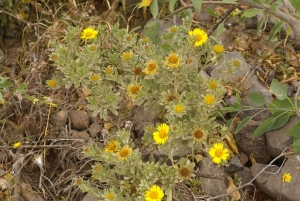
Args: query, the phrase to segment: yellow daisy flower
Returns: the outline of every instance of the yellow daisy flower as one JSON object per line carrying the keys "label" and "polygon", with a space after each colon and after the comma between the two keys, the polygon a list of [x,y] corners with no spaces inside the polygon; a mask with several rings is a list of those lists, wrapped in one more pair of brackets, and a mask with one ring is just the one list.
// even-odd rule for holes
{"label": "yellow daisy flower", "polygon": [[174,109],[176,113],[182,113],[184,110],[184,108],[182,104],[178,104],[174,106]]}
{"label": "yellow daisy flower", "polygon": [[223,161],[227,161],[229,157],[229,152],[227,148],[224,148],[223,150],[223,144],[221,143],[216,143],[212,146],[214,147],[211,147],[209,151],[209,155],[212,157],[212,161],[217,164],[219,164]]}
{"label": "yellow daisy flower", "polygon": [[112,68],[108,66],[105,70],[105,74],[109,74],[108,75],[113,73],[113,68]]}
{"label": "yellow daisy flower", "polygon": [[83,179],[80,177],[76,179],[75,184],[77,185],[81,185],[83,183]]}
{"label": "yellow daisy flower", "polygon": [[58,55],[54,53],[50,56],[50,60],[56,60],[58,57]]}
{"label": "yellow daisy flower", "polygon": [[191,36],[193,36],[193,39],[195,43],[194,45],[195,47],[200,46],[201,46],[206,43],[208,39],[208,35],[207,34],[204,30],[197,28],[196,27],[193,31],[189,31],[188,34]]}
{"label": "yellow daisy flower", "polygon": [[142,41],[145,43],[149,42],[149,38],[148,37],[144,37],[143,39],[142,37]]}
{"label": "yellow daisy flower", "polygon": [[215,103],[215,97],[213,95],[209,94],[207,94],[204,99],[204,102],[209,105],[211,105]]}
{"label": "yellow daisy flower", "polygon": [[214,45],[214,47],[213,48],[216,53],[220,53],[224,52],[224,48],[223,45]]}
{"label": "yellow daisy flower", "polygon": [[122,58],[125,60],[129,60],[131,57],[131,53],[129,52],[125,52],[122,54]]}
{"label": "yellow daisy flower", "polygon": [[57,82],[55,80],[51,79],[52,80],[48,80],[47,85],[51,88],[55,88],[57,84]]}
{"label": "yellow daisy flower", "polygon": [[26,17],[26,15],[24,11],[20,11],[18,15],[18,17],[22,18],[23,19],[27,18]]}
{"label": "yellow daisy flower", "polygon": [[144,70],[145,74],[150,75],[155,75],[157,71],[158,67],[157,62],[155,60],[151,60],[146,63],[146,68]]}
{"label": "yellow daisy flower", "polygon": [[144,7],[148,7],[152,2],[152,0],[142,0],[142,2],[141,2],[139,7],[138,8]]}
{"label": "yellow daisy flower", "polygon": [[205,131],[199,128],[196,128],[192,133],[192,135],[195,141],[198,142],[204,142],[202,141],[206,140],[207,135]]}
{"label": "yellow daisy flower", "polygon": [[116,140],[111,140],[107,145],[104,150],[104,152],[115,153],[113,152],[117,151],[119,144]]}
{"label": "yellow daisy flower", "polygon": [[209,82],[209,88],[213,90],[216,90],[218,86],[218,85],[217,81],[213,80]]}
{"label": "yellow daisy flower", "polygon": [[235,59],[232,61],[232,65],[235,67],[240,67],[241,66],[241,62],[237,59]]}
{"label": "yellow daisy flower", "polygon": [[91,76],[91,80],[94,82],[95,82],[99,81],[100,77],[98,74],[94,74]]}
{"label": "yellow daisy flower", "polygon": [[107,196],[108,201],[109,200],[113,200],[114,198],[114,194],[112,193],[108,193]]}
{"label": "yellow daisy flower", "polygon": [[153,185],[149,190],[145,192],[145,200],[148,201],[161,201],[163,199],[164,195],[164,194],[160,187],[156,185]]}
{"label": "yellow daisy flower", "polygon": [[293,177],[289,174],[291,173],[284,173],[282,177],[282,181],[285,182],[290,182],[292,178]]}
{"label": "yellow daisy flower", "polygon": [[19,141],[13,144],[13,148],[16,149],[20,147],[21,146],[21,142]]}
{"label": "yellow daisy flower", "polygon": [[170,68],[178,68],[179,64],[180,66],[181,59],[178,54],[174,53],[171,53],[170,55],[165,58],[165,60],[164,65],[168,66]]}
{"label": "yellow daisy flower", "polygon": [[173,33],[177,32],[177,27],[176,26],[172,26],[169,30],[172,34]]}
{"label": "yellow daisy flower", "polygon": [[121,149],[119,150],[117,154],[120,161],[121,160],[127,160],[129,156],[130,156],[132,152],[132,148],[127,145],[125,146]]}
{"label": "yellow daisy flower", "polygon": [[91,45],[89,48],[90,51],[95,51],[96,49],[96,45]]}
{"label": "yellow daisy flower", "polygon": [[153,137],[155,141],[157,144],[161,144],[164,145],[168,138],[169,129],[170,129],[168,125],[164,123],[159,125],[158,124],[157,129],[158,131],[153,133]]}
{"label": "yellow daisy flower", "polygon": [[98,165],[94,165],[93,167],[93,171],[97,172],[101,170],[101,166],[97,164]]}
{"label": "yellow daisy flower", "polygon": [[81,39],[93,39],[97,36],[98,32],[98,31],[92,28],[87,28],[83,30],[81,34]]}
{"label": "yellow daisy flower", "polygon": [[142,86],[143,85],[137,84],[129,84],[131,85],[127,86],[127,90],[129,97],[133,98],[133,99],[137,98],[137,94],[140,90],[141,92]]}

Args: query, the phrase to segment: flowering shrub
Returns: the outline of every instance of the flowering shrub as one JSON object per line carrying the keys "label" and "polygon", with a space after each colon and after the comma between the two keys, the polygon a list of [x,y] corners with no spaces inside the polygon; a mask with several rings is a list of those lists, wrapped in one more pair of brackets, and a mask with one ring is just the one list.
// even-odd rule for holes
{"label": "flowering shrub", "polygon": [[[141,150],[135,145],[130,137],[130,130],[127,128],[105,136],[103,148],[96,145],[87,145],[84,149],[83,153],[97,161],[92,169],[93,181],[85,181],[80,177],[75,180],[75,184],[90,195],[107,200],[161,200],[165,196],[172,197],[172,190],[175,184],[193,178],[195,163],[184,157],[188,153],[200,149],[208,151],[211,144],[222,139],[217,130],[222,127],[215,122],[215,115],[226,89],[221,85],[222,80],[208,79],[201,76],[200,71],[216,63],[224,50],[223,45],[210,46],[206,32],[198,28],[191,30],[191,19],[185,19],[183,26],[173,26],[162,35],[159,45],[154,44],[147,38],[143,37],[139,38],[136,33],[128,33],[125,29],[121,29],[117,26],[98,25],[98,27],[82,29],[78,27],[69,27],[67,32],[62,41],[56,40],[51,43],[55,51],[49,56],[63,76],[55,75],[48,83],[49,87],[55,88],[60,86],[91,89],[91,94],[88,98],[88,107],[94,116],[98,115],[105,120],[112,115],[119,116],[123,122],[130,118],[130,112],[133,106],[141,106],[154,108],[163,112],[162,124],[154,125],[150,122],[145,128],[145,132],[141,142],[148,148]],[[219,142],[210,152],[215,163],[220,164],[229,158],[228,150]],[[170,158],[172,166],[166,164],[166,159],[155,161],[153,154],[158,152]],[[142,151],[150,154],[149,160],[143,160]],[[182,157],[178,162],[172,159],[176,154]],[[229,71],[231,73],[232,65],[228,65]],[[97,186],[92,185],[97,180]],[[120,110],[129,112],[119,113]]]}

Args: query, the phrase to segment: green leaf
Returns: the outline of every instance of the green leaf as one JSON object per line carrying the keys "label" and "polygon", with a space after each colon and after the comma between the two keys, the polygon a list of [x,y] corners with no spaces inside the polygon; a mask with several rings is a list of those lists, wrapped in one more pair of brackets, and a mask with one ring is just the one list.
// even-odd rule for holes
{"label": "green leaf", "polygon": [[271,3],[272,0],[265,0],[264,4],[268,4],[267,5]]}
{"label": "green leaf", "polygon": [[191,0],[193,5],[193,6],[197,12],[201,12],[200,11],[202,4],[202,0]]}
{"label": "green leaf", "polygon": [[269,130],[276,120],[274,117],[272,117],[267,119],[259,126],[258,126],[252,135],[254,137],[258,137],[260,136]]}
{"label": "green leaf", "polygon": [[274,123],[269,129],[270,130],[268,131],[273,130],[283,127],[288,121],[290,117],[290,116],[289,112],[285,111],[276,111],[278,112],[274,112],[269,118],[275,117],[274,118],[276,119]]}
{"label": "green leaf", "polygon": [[180,16],[183,18],[188,18],[186,17],[191,18],[193,18],[193,10],[190,8],[185,10],[181,12],[180,11]]}
{"label": "green leaf", "polygon": [[300,5],[299,0],[289,0],[293,7],[299,11],[300,11]]}
{"label": "green leaf", "polygon": [[177,3],[178,0],[169,0],[169,10],[170,12],[174,12],[174,8],[176,3]]}
{"label": "green leaf", "polygon": [[271,3],[270,10],[273,14],[274,13],[277,11],[276,5],[277,7],[277,5],[273,3],[272,5]]}
{"label": "green leaf", "polygon": [[294,137],[299,137],[300,139],[300,122],[298,122],[292,129],[287,132],[287,135]]}
{"label": "green leaf", "polygon": [[206,8],[206,10],[209,15],[214,17],[215,16],[219,16],[210,8]]}
{"label": "green leaf", "polygon": [[238,110],[242,109],[242,108],[241,104],[240,104],[236,102],[237,103],[235,103],[230,106]]}
{"label": "green leaf", "polygon": [[236,103],[241,104],[241,98],[239,93],[236,93]]}
{"label": "green leaf", "polygon": [[270,43],[274,37],[276,33],[280,31],[282,27],[283,23],[284,22],[276,22],[272,29],[271,30],[269,35],[268,42]]}
{"label": "green leaf", "polygon": [[233,107],[223,107],[219,109],[223,112],[234,112],[239,111],[235,108]]}
{"label": "green leaf", "polygon": [[270,87],[271,90],[279,100],[283,100],[287,98],[287,86],[283,84],[280,84],[278,80],[274,79],[273,79],[271,84]]}
{"label": "green leaf", "polygon": [[259,31],[261,30],[262,26],[264,23],[266,19],[266,17],[263,17],[260,21],[257,26],[257,35],[259,35]]}
{"label": "green leaf", "polygon": [[300,141],[300,137],[296,137],[298,138],[294,137],[293,140],[293,146],[295,154],[300,154],[300,143],[299,145]]}
{"label": "green leaf", "polygon": [[214,41],[212,42],[215,42],[217,44],[221,44],[221,43],[217,38],[213,36],[209,36],[210,39]]}
{"label": "green leaf", "polygon": [[216,33],[218,35],[222,33],[224,26],[224,22],[222,23],[220,23],[217,28]]}
{"label": "green leaf", "polygon": [[242,16],[244,16],[248,18],[254,17],[255,16],[259,13],[263,11],[262,9],[252,8],[254,9],[249,9],[245,11],[244,12]]}
{"label": "green leaf", "polygon": [[234,134],[237,134],[250,120],[255,116],[249,116],[245,118],[237,125],[239,126],[237,126],[235,131]]}
{"label": "green leaf", "polygon": [[[295,99],[293,98],[289,97],[283,100],[281,100],[277,99],[272,101],[268,106],[269,111],[272,113],[276,112],[279,109],[291,110],[291,111],[295,110],[295,105],[294,107]],[[296,112],[291,112],[291,114],[293,114]]]}
{"label": "green leaf", "polygon": [[263,3],[259,0],[251,0],[255,3],[263,5],[261,4]]}
{"label": "green leaf", "polygon": [[156,18],[158,14],[158,4],[157,0],[153,0],[150,7],[151,12],[154,19],[156,19]]}
{"label": "green leaf", "polygon": [[149,22],[145,25],[143,35],[144,37],[148,37],[154,44],[156,41],[156,39],[159,27],[159,20],[153,20]]}
{"label": "green leaf", "polygon": [[257,92],[252,92],[254,93],[249,93],[248,96],[249,100],[255,105],[259,107],[265,104],[266,103],[265,99],[261,94]]}

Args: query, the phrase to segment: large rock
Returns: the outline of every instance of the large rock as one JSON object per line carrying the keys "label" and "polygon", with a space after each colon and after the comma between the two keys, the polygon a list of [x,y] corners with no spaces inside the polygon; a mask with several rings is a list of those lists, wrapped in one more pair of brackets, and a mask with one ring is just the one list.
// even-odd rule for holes
{"label": "large rock", "polygon": [[89,127],[89,115],[86,111],[78,110],[71,110],[68,115],[71,122],[71,127],[75,129],[80,130],[85,129]]}
{"label": "large rock", "polygon": [[[271,174],[266,172],[276,173],[279,169],[279,167],[275,166],[268,167],[266,171],[258,176],[255,181],[255,182],[259,189],[273,198],[277,199],[281,199],[281,201],[299,201],[300,195],[300,183],[298,177],[299,177],[300,157],[295,155],[290,158],[286,162],[281,170],[276,174]],[[261,164],[256,164],[258,163],[252,165],[251,170],[253,176],[255,176],[267,165]],[[290,173],[292,178],[290,182],[282,182],[282,177],[284,173]]]}
{"label": "large rock", "polygon": [[265,138],[265,134],[257,138],[252,137],[252,135],[254,131],[261,123],[262,122],[250,121],[246,126],[242,128],[240,132],[235,135],[235,140],[239,150],[243,152],[249,156],[251,153],[256,161],[256,162],[266,164],[270,162],[271,158],[270,154],[268,153],[267,146],[267,142]]}
{"label": "large rock", "polygon": [[[201,180],[203,189],[202,190],[204,195],[215,196],[226,194],[227,184],[227,179],[222,167],[212,163],[211,159],[208,158],[204,158],[199,164],[198,162],[198,166],[200,170],[199,179]],[[225,199],[230,197],[228,195],[227,197],[223,197],[216,200],[227,200]]]}
{"label": "large rock", "polygon": [[300,118],[296,116],[292,116],[286,124],[286,125],[281,128],[272,131],[266,132],[267,147],[269,152],[272,157],[276,157],[281,154],[284,149],[292,146],[292,138],[286,134],[290,129],[294,127],[294,125],[298,123],[300,120]]}

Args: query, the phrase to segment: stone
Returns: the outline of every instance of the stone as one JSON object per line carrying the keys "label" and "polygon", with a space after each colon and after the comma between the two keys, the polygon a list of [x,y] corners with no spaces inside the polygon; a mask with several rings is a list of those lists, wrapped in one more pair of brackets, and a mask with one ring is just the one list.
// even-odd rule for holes
{"label": "stone", "polygon": [[[226,194],[227,184],[227,179],[222,167],[212,163],[211,159],[209,158],[202,158],[204,159],[197,164],[199,168],[200,173],[197,176],[198,179],[201,180],[202,186],[202,190],[204,195],[215,196]],[[230,197],[229,196],[225,196],[215,200],[225,200]]]}
{"label": "stone", "polygon": [[102,130],[103,129],[102,126],[97,123],[93,123],[89,126],[88,130],[91,135],[91,136],[96,137],[100,137]]}
{"label": "stone", "polygon": [[295,126],[300,120],[300,118],[296,116],[292,116],[284,126],[278,129],[266,132],[267,147],[269,152],[272,157],[276,157],[281,154],[284,149],[288,147],[291,147],[293,142],[292,138],[286,134],[289,130]]}
{"label": "stone", "polygon": [[241,163],[244,167],[245,165],[249,160],[249,157],[244,153],[243,152],[239,152],[240,160]]}
{"label": "stone", "polygon": [[[299,201],[300,195],[300,191],[297,189],[300,189],[300,182],[296,179],[299,177],[300,163],[300,156],[295,155],[288,159],[280,171],[276,174],[271,174],[266,172],[272,172],[275,173],[279,170],[279,166],[272,166],[268,168],[265,173],[260,174],[256,179],[255,182],[259,189],[268,195],[275,199],[280,199],[283,201]],[[257,163],[252,165],[251,170],[253,176],[256,176],[266,165]],[[290,173],[292,178],[290,182],[282,182],[282,177],[284,173]]]}
{"label": "stone", "polygon": [[270,154],[268,153],[267,146],[267,142],[265,138],[265,134],[257,138],[252,137],[252,135],[254,131],[261,123],[262,122],[250,121],[247,125],[242,128],[235,136],[235,140],[239,150],[243,152],[248,155],[252,154],[255,160],[259,163],[266,164],[270,162],[271,158]]}
{"label": "stone", "polygon": [[44,200],[38,193],[34,192],[34,190],[32,189],[30,185],[23,182],[19,185],[20,187],[20,193],[22,197],[23,197],[25,201],[44,201]]}
{"label": "stone", "polygon": [[231,173],[235,173],[239,171],[243,170],[243,165],[241,163],[238,155],[235,156],[231,159],[230,160],[227,167],[225,169],[226,172]]}
{"label": "stone", "polygon": [[86,111],[78,110],[71,110],[68,115],[69,118],[71,122],[71,127],[75,129],[80,130],[85,129],[89,127],[89,123],[90,119],[89,120],[89,115]]}
{"label": "stone", "polygon": [[53,124],[57,127],[60,128],[64,128],[67,124],[68,112],[66,110],[62,110],[60,111],[55,113],[51,115],[51,119],[50,119]]}
{"label": "stone", "polygon": [[96,199],[92,197],[88,194],[86,194],[82,200],[83,201],[95,201]]}
{"label": "stone", "polygon": [[[240,183],[241,181],[240,185],[243,185],[251,181],[253,178],[250,168],[246,167],[245,166],[243,170],[236,173],[236,175],[241,179]],[[245,187],[251,194],[255,192],[255,187],[252,185],[250,185]]]}

